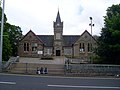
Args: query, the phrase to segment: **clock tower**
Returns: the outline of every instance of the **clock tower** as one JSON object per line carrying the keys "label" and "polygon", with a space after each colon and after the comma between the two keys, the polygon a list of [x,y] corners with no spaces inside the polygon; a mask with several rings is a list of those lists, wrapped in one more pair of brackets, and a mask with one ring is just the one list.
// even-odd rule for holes
{"label": "clock tower", "polygon": [[61,22],[60,13],[59,15],[59,11],[58,9],[57,18],[56,16],[56,20],[57,21],[53,22],[54,32],[54,55],[56,56],[60,56],[64,54],[61,52],[63,52],[62,48],[63,44],[63,22]]}

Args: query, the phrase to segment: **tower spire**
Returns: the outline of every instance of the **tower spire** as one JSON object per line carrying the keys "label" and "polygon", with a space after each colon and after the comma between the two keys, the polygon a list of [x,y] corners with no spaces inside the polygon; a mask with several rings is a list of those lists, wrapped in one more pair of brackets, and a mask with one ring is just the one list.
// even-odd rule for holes
{"label": "tower spire", "polygon": [[56,23],[61,23],[60,13],[59,12],[59,8],[58,11],[56,19]]}

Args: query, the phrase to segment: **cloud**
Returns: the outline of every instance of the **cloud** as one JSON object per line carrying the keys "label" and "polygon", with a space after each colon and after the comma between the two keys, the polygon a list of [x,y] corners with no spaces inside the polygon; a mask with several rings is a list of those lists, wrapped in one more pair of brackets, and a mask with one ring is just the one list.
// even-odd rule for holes
{"label": "cloud", "polygon": [[100,32],[102,27],[104,26],[104,21],[103,15],[104,17],[106,13],[106,9],[112,5],[113,4],[119,4],[120,2],[119,0],[7,0],[5,6],[5,12],[7,16],[8,20],[9,23],[17,25],[21,27],[23,32],[23,34],[25,34],[31,29],[37,34],[53,34],[53,21],[55,21],[58,9],[59,8],[61,18],[64,23],[64,27],[63,32],[64,34],[75,35],[79,35],[85,31],[87,29],[90,33],[90,28],[89,24],[90,22],[89,17],[93,17],[93,22],[95,25],[93,28],[93,34],[95,34],[99,35]]}

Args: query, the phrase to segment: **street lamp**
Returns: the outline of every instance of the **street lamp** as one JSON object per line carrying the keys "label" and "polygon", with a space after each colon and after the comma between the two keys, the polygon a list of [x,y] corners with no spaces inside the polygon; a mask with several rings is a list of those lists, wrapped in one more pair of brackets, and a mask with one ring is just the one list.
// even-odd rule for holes
{"label": "street lamp", "polygon": [[91,37],[92,35],[92,28],[94,25],[92,22],[92,17],[89,17],[91,22],[89,25],[90,27],[91,25]]}
{"label": "street lamp", "polygon": [[3,0],[2,8],[2,12],[1,25],[1,29],[0,42],[0,73],[2,70],[2,50],[3,46],[2,48],[3,44],[3,33],[4,21],[4,12],[5,0]]}
{"label": "street lamp", "polygon": [[91,22],[90,22],[89,26],[91,26],[91,52],[92,50],[92,28],[94,25],[92,22],[92,17],[89,17]]}
{"label": "street lamp", "polygon": [[[92,22],[92,17],[89,17],[91,22],[90,22],[89,26],[91,26],[91,39],[90,37],[91,41],[90,39],[91,43],[90,46],[91,48],[90,49],[92,53],[92,28],[94,25]],[[92,59],[91,62],[92,64]]]}

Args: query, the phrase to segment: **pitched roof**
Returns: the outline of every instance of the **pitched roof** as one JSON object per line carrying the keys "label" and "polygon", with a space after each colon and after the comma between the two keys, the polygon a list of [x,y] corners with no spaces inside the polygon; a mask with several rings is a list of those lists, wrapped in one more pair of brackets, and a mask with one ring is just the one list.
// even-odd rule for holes
{"label": "pitched roof", "polygon": [[91,37],[93,37],[91,38],[97,42],[95,38],[86,30],[81,34],[81,36],[87,32],[90,36]]}
{"label": "pitched roof", "polygon": [[74,44],[80,37],[80,35],[64,35],[63,38],[63,45],[66,46],[72,46],[72,44]]}
{"label": "pitched roof", "polygon": [[20,41],[24,40],[25,37],[30,33],[32,33],[42,44],[43,42],[31,29],[25,36],[24,35]]}
{"label": "pitched roof", "polygon": [[[86,30],[80,35],[63,35],[63,46],[73,46],[71,45],[75,44],[75,43],[86,31],[91,37],[91,34]],[[30,30],[23,38],[23,40],[25,36],[26,37],[28,33],[32,32],[45,46],[53,46],[54,44],[54,35],[36,35]],[[93,36],[92,38],[95,40],[95,39]]]}
{"label": "pitched roof", "polygon": [[53,46],[54,40],[54,36],[52,35],[37,35],[44,43],[45,46]]}
{"label": "pitched roof", "polygon": [[[63,35],[63,46],[72,46],[72,43],[73,45],[76,41],[77,40],[79,39],[80,35]],[[52,35],[36,35],[44,42],[45,46],[53,46],[54,40],[54,36]]]}

